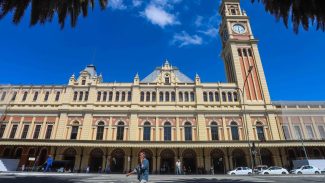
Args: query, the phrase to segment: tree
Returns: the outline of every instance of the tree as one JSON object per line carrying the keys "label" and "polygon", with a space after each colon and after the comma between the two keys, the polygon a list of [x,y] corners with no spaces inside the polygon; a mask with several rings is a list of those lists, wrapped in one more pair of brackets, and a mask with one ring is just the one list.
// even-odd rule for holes
{"label": "tree", "polygon": [[[298,32],[300,25],[307,31],[310,26],[310,24],[315,25],[316,23],[316,29],[319,30],[325,31],[325,0],[258,0],[256,1],[261,2],[265,5],[265,10],[275,16],[277,20],[283,19],[285,26],[288,27],[289,18],[291,17],[291,21],[293,25],[293,29],[295,33],[299,33]],[[256,0],[250,0],[254,3]]]}
{"label": "tree", "polygon": [[[52,21],[55,14],[59,15],[58,16],[58,21],[61,27],[64,28],[67,16],[70,16],[71,26],[74,27],[76,26],[77,20],[81,13],[85,18],[88,14],[89,6],[92,10],[94,8],[95,4],[94,0],[0,0],[0,19],[4,18],[9,12],[13,12],[13,23],[19,24],[26,10],[30,6],[31,10],[30,23],[31,26],[35,25],[39,23],[44,24]],[[101,9],[105,9],[109,0],[98,0],[100,5]]]}

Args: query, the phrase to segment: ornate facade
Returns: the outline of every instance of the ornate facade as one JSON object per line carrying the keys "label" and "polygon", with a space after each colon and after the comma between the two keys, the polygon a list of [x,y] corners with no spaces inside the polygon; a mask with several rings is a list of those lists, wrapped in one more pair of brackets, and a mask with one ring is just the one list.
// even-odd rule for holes
{"label": "ornate facade", "polygon": [[67,85],[36,86],[26,85],[0,85],[0,157],[20,159],[20,164],[29,167],[43,164],[48,154],[53,155],[56,161],[63,161],[67,167],[77,171],[84,171],[87,166],[94,172],[109,166],[114,173],[126,172],[137,164],[139,151],[145,151],[150,162],[150,170],[154,173],[174,173],[177,158],[182,161],[188,172],[197,173],[210,170],[213,166],[216,173],[223,173],[237,166],[248,166],[262,164],[290,167],[293,159],[310,158],[325,158],[325,102],[272,102],[269,93],[256,40],[253,35],[248,16],[240,7],[239,0],[224,0],[220,7],[220,12],[223,20],[220,27],[223,48],[222,52],[228,83],[203,83],[198,75],[192,80],[167,61],[142,80],[136,75],[131,83],[104,83],[102,76],[97,74],[95,66],[89,64],[77,77],[72,74]]}

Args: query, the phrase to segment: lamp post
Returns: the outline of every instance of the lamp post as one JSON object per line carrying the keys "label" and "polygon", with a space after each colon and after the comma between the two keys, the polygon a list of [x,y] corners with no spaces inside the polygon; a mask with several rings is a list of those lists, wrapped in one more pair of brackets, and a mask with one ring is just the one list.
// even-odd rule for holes
{"label": "lamp post", "polygon": [[240,91],[241,95],[240,100],[241,104],[243,111],[242,109],[245,124],[246,138],[247,138],[249,150],[251,163],[252,168],[252,172],[254,167],[254,162],[252,154],[253,153],[251,147],[250,139],[249,136],[247,120],[246,113],[246,107],[244,98],[245,90],[245,86],[251,73],[253,69],[253,66],[249,66],[248,73],[246,74],[242,90],[241,88],[236,88]]}

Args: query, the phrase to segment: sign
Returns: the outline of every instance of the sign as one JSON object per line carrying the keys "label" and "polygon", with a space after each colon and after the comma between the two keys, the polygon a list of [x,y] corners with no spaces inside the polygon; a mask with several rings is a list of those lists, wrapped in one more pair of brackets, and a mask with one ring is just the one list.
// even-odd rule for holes
{"label": "sign", "polygon": [[35,161],[35,157],[29,157],[28,160],[31,161]]}

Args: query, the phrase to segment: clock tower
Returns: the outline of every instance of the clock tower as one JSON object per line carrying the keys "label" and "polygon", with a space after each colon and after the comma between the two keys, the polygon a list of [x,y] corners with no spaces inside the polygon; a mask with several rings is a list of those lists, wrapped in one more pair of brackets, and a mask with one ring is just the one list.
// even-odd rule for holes
{"label": "clock tower", "polygon": [[222,17],[222,22],[220,26],[220,35],[222,39],[222,59],[223,57],[226,73],[227,81],[231,83],[236,83],[239,88],[244,90],[244,99],[248,102],[260,103],[267,104],[271,103],[268,89],[257,44],[259,42],[254,37],[250,24],[249,18],[244,10],[241,9],[239,0],[223,0],[219,10]]}

